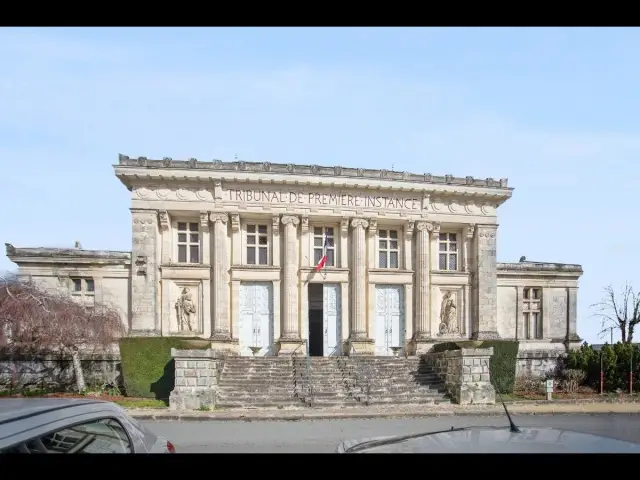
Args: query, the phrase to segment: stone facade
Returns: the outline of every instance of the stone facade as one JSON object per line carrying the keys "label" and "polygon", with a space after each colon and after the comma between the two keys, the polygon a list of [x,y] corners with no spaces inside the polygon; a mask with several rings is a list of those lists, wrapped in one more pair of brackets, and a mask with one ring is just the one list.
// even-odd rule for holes
{"label": "stone facade", "polygon": [[[132,253],[91,251],[80,249],[19,248],[7,245],[7,256],[19,266],[19,275],[42,282],[52,288],[67,289],[84,302],[102,301],[117,305],[132,335],[193,336],[211,339],[213,349],[251,356],[288,355],[308,351],[312,356],[421,354],[429,351],[435,343],[468,339],[518,339],[522,350],[559,351],[576,346],[576,299],[580,265],[522,262],[513,264],[497,262],[497,208],[513,195],[506,181],[348,168],[263,163],[131,158],[121,155],[114,173],[131,193]],[[324,257],[324,267],[315,268]]]}

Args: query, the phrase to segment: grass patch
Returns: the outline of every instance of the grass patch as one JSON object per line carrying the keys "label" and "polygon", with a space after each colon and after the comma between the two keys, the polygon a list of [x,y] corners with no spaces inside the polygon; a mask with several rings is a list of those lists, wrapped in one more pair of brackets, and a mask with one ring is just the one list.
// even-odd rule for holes
{"label": "grass patch", "polygon": [[145,398],[137,399],[139,398],[125,398],[127,397],[113,401],[121,407],[128,408],[167,408],[166,403],[162,400],[153,399]]}

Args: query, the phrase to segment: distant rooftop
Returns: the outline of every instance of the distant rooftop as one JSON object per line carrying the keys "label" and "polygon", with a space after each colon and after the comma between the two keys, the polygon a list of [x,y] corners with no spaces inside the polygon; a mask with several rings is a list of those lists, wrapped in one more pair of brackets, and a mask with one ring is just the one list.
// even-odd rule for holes
{"label": "distant rooftop", "polygon": [[266,162],[252,162],[239,160],[230,162],[221,160],[203,161],[192,158],[185,160],[174,160],[166,156],[161,160],[152,160],[145,157],[132,158],[119,153],[119,166],[144,168],[173,169],[188,169],[222,171],[249,172],[268,174],[289,174],[334,177],[345,177],[371,179],[406,182],[478,187],[500,189],[510,191],[514,189],[508,187],[508,179],[504,178],[497,180],[493,178],[478,179],[471,176],[463,177],[455,177],[451,175],[438,176],[427,173],[418,174],[404,171],[382,170],[337,166],[331,167],[315,165],[285,164]]}
{"label": "distant rooftop", "polygon": [[6,251],[6,255],[12,260],[15,258],[30,258],[37,259],[48,258],[60,260],[66,258],[77,260],[82,259],[88,261],[94,260],[103,261],[128,261],[131,257],[131,253],[129,252],[102,250],[87,250],[79,248],[60,248],[38,247],[16,247],[9,243],[5,243]]}

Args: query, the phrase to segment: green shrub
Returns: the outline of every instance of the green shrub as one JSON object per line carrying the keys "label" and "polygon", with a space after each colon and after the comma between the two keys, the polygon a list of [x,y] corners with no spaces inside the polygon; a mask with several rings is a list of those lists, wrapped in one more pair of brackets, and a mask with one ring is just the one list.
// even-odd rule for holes
{"label": "green shrub", "polygon": [[629,388],[629,373],[633,368],[634,391],[640,387],[639,375],[640,369],[640,350],[637,344],[624,344],[619,342],[613,345],[605,344],[599,352],[585,342],[579,349],[568,352],[564,364],[564,369],[576,369],[581,370],[587,375],[583,383],[599,391],[600,381],[601,363],[604,379],[604,391],[622,390],[627,392]]}
{"label": "green shrub", "polygon": [[209,345],[199,344],[190,338],[162,337],[128,337],[120,340],[119,344],[120,350],[122,374],[127,396],[134,397],[154,398],[168,402],[169,394],[174,389],[175,372],[174,363],[171,357],[171,349],[207,349]]}
{"label": "green shrub", "polygon": [[516,341],[507,341],[493,340],[491,341],[486,341],[478,348],[488,348],[493,347],[494,351],[493,355],[490,360],[490,365],[491,379],[497,391],[502,394],[510,394],[514,391],[516,372],[516,366],[519,343]]}

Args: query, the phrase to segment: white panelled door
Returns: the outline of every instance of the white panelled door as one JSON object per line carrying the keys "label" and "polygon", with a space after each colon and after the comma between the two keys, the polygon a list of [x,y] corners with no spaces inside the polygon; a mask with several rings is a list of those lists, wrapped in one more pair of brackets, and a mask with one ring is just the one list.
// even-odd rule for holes
{"label": "white panelled door", "polygon": [[272,352],[273,340],[273,291],[271,282],[257,283],[242,282],[240,286],[239,297],[239,340],[240,354],[244,356],[254,356],[249,347],[263,347],[254,355],[265,356]]}
{"label": "white panelled door", "polygon": [[375,342],[375,355],[388,356],[393,355],[392,347],[404,347],[405,343],[404,300],[404,286],[398,285],[376,285],[376,292]]}
{"label": "white panelled door", "polygon": [[342,355],[341,329],[340,302],[340,284],[323,284],[323,332],[324,337],[323,356]]}

